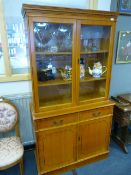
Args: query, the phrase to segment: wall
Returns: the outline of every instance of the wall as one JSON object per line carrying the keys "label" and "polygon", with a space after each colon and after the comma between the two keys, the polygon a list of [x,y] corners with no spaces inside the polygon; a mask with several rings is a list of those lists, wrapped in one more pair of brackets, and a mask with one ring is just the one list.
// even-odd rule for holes
{"label": "wall", "polygon": [[[116,56],[117,52],[118,36],[118,32],[121,31],[131,31],[131,16],[126,16],[120,15],[118,18],[116,29],[115,43],[114,52],[113,64],[112,73],[111,87],[110,92],[111,95],[116,95],[118,94],[131,92],[131,64],[115,64]],[[111,10],[116,10],[117,6],[117,1],[112,0],[111,6]]]}
{"label": "wall", "polygon": [[111,0],[98,0],[98,5],[97,10],[101,10],[110,11],[110,8]]}
{"label": "wall", "polygon": [[89,0],[83,0],[79,1],[73,0],[52,0],[54,1],[50,0],[43,0],[45,1],[41,0],[22,0],[23,3],[37,4],[42,5],[57,6],[65,7],[78,8],[88,8],[89,6]]}
{"label": "wall", "polygon": [[23,93],[27,93],[31,92],[31,82],[29,81],[19,81],[17,82],[10,82],[0,83],[0,96],[8,95],[19,94]]}

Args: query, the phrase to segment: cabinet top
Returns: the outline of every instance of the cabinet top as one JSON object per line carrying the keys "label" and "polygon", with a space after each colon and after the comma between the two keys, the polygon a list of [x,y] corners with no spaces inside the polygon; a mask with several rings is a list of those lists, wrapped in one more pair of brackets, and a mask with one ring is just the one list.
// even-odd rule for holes
{"label": "cabinet top", "polygon": [[23,4],[22,9],[22,13],[23,17],[33,15],[40,15],[44,14],[53,13],[59,15],[61,15],[67,13],[71,15],[73,15],[77,16],[78,14],[85,15],[101,16],[108,17],[112,17],[116,18],[119,14],[120,13],[116,12],[103,11],[93,10],[84,9],[70,8],[59,7],[51,6],[45,6],[37,5]]}

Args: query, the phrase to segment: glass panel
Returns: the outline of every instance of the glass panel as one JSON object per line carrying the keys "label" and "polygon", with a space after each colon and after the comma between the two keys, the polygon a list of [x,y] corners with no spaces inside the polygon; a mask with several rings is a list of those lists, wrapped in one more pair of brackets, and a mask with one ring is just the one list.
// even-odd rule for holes
{"label": "glass panel", "polygon": [[4,74],[5,73],[4,66],[3,52],[2,49],[1,36],[0,37],[0,75]]}
{"label": "glass panel", "polygon": [[72,24],[58,24],[46,23],[42,22],[44,23],[34,23],[35,48],[37,68],[38,84],[39,102],[40,106],[50,106],[54,105],[67,103],[71,103],[72,99]]}
{"label": "glass panel", "polygon": [[82,82],[80,84],[80,101],[93,99],[103,97],[105,96],[105,89],[106,81],[104,80],[99,81],[98,79],[98,81]]}
{"label": "glass panel", "polygon": [[80,101],[84,100],[93,99],[105,96],[106,82],[107,65],[108,61],[109,41],[110,33],[110,27],[104,26],[92,26],[82,25],[81,28],[81,44],[80,49],[81,47],[80,54]]}
{"label": "glass panel", "polygon": [[10,59],[11,63],[12,73],[15,74],[25,74],[29,72],[29,66],[27,57],[28,58],[26,50],[26,46],[27,44],[25,36],[24,26],[23,21],[19,18],[6,18],[7,25],[8,43]]}
{"label": "glass panel", "polygon": [[27,34],[25,38],[25,32],[23,19],[21,11],[23,1],[13,0],[14,1],[4,0],[3,3],[4,13],[6,25],[8,41],[9,51],[10,60],[11,66],[12,74],[27,74],[29,71],[29,56],[26,54],[28,54],[26,50],[27,42]]}

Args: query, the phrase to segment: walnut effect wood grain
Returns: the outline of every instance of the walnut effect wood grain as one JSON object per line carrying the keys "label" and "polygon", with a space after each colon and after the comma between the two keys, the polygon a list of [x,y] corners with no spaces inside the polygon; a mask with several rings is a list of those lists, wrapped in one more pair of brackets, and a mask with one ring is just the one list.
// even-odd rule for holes
{"label": "walnut effect wood grain", "polygon": [[[117,17],[120,13],[102,11],[88,10],[55,7],[32,5],[23,5],[22,12],[28,26],[29,35],[29,39],[31,67],[32,86],[33,92],[33,104],[31,107],[32,118],[36,137],[36,155],[39,175],[51,175],[60,174],[78,167],[107,157],[109,152],[108,146],[109,146],[111,126],[112,122],[112,115],[114,103],[109,100],[109,91],[111,75],[111,70],[113,54],[114,40],[115,28]],[[71,24],[73,29],[72,44],[73,42],[72,52],[54,53],[53,54],[57,56],[63,56],[61,55],[71,56],[72,60],[72,80],[68,82],[62,80],[60,81],[50,81],[42,83],[38,82],[37,77],[36,54],[49,56],[53,53],[35,52],[35,45],[33,27],[33,22],[47,22],[55,24]],[[106,39],[101,39],[101,50],[92,52],[81,51],[81,25],[94,26],[105,26],[110,28],[110,36]],[[83,55],[93,55],[97,55],[97,60],[102,62],[102,65],[107,65],[107,73],[100,78],[95,79],[89,76],[84,80],[80,80],[80,56]],[[72,95],[71,100],[69,98],[63,97],[65,103],[61,104],[60,99],[55,94],[56,86],[69,86],[72,85],[71,91]],[[51,94],[55,95],[53,101],[51,102],[51,97],[47,96],[46,101],[39,100],[39,89],[42,88],[46,89],[53,87]],[[92,93],[87,96],[84,95],[84,89],[80,97],[80,85],[85,85],[94,87],[94,93]],[[107,59],[103,59],[102,55],[105,55]],[[90,58],[89,63],[92,62]],[[103,91],[100,90],[104,87]]]}

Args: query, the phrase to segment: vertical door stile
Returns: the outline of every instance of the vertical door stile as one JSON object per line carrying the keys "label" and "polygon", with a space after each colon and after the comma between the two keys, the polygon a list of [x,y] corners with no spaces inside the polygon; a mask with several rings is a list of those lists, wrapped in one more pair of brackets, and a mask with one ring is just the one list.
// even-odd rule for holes
{"label": "vertical door stile", "polygon": [[39,107],[38,88],[37,72],[36,68],[37,68],[36,64],[35,49],[34,33],[34,29],[33,25],[34,21],[32,17],[30,17],[29,24],[29,33],[30,33],[29,37],[30,49],[30,53],[31,57],[30,62],[32,74],[33,80],[32,78],[32,83],[33,97],[34,99],[33,104],[36,112],[39,112]]}
{"label": "vertical door stile", "polygon": [[76,56],[77,54],[76,61],[76,101],[78,106],[79,102],[79,91],[80,79],[79,81],[80,73],[80,32],[81,24],[80,20],[77,20],[77,33],[76,31],[77,36],[76,34],[77,37],[76,40],[77,38],[76,42],[77,40],[76,45]]}

